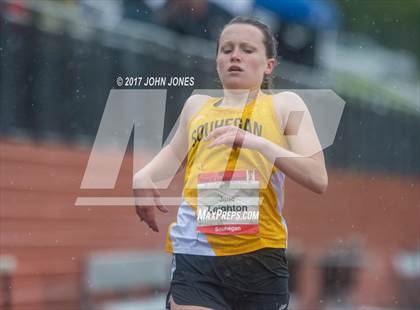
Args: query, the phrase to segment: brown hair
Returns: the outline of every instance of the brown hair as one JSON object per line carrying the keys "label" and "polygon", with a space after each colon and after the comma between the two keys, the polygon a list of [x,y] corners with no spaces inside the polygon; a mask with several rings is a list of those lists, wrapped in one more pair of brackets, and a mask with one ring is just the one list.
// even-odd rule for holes
{"label": "brown hair", "polygon": [[[216,55],[218,54],[220,36],[222,32],[227,26],[235,24],[242,24],[251,25],[257,28],[262,32],[263,36],[263,43],[265,47],[266,53],[266,58],[272,58],[277,59],[277,41],[271,31],[269,27],[265,24],[256,19],[251,17],[246,17],[240,16],[234,18],[227,23],[223,28],[219,35],[217,40]],[[260,87],[263,89],[270,89],[272,86],[272,75],[264,75],[262,83]]]}

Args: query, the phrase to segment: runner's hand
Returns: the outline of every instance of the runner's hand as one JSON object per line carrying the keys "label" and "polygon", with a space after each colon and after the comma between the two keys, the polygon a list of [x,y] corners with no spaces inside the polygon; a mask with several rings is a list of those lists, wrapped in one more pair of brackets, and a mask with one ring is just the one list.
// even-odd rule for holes
{"label": "runner's hand", "polygon": [[159,232],[158,226],[156,221],[155,212],[155,208],[158,208],[161,212],[166,213],[168,212],[168,209],[161,204],[159,192],[150,177],[146,174],[140,172],[135,175],[133,183],[134,185],[134,193],[136,212],[140,219],[140,220],[145,222],[154,232]]}
{"label": "runner's hand", "polygon": [[224,145],[229,146],[235,148],[245,148],[256,149],[259,141],[262,138],[235,126],[225,126],[214,129],[204,140],[208,141],[212,140],[208,147],[208,148],[212,148],[219,145]]}

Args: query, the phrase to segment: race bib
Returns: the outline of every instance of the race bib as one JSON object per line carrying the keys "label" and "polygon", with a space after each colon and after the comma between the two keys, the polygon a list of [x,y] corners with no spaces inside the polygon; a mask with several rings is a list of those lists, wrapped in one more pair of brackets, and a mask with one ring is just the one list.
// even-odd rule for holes
{"label": "race bib", "polygon": [[260,184],[256,170],[244,170],[244,171],[208,173],[202,173],[198,175],[197,190],[197,231],[209,234],[231,235],[240,234],[256,234],[259,230],[259,205],[260,201],[259,192],[259,188]]}

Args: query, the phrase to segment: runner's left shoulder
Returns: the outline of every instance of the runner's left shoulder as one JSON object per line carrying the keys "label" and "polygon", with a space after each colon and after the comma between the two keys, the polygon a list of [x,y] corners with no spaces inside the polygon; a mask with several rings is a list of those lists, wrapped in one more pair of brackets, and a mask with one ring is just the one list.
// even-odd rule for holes
{"label": "runner's left shoulder", "polygon": [[284,91],[279,93],[273,94],[273,107],[277,117],[280,121],[283,126],[285,124],[289,114],[292,111],[307,111],[307,108],[304,102],[299,95],[291,91]]}
{"label": "runner's left shoulder", "polygon": [[281,110],[285,111],[292,109],[298,109],[300,108],[305,110],[306,106],[304,102],[300,96],[294,92],[290,91],[284,91],[274,94],[273,95],[273,103],[276,109],[280,106],[281,106]]}

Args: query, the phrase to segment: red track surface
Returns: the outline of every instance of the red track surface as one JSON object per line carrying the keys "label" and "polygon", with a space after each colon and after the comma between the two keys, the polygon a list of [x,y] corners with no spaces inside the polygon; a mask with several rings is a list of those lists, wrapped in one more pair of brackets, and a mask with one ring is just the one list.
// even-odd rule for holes
{"label": "red track surface", "polygon": [[[109,196],[127,196],[131,194],[131,154],[125,157],[116,189],[109,191],[80,190],[80,185],[88,159],[90,150],[60,145],[37,145],[5,141],[0,143],[0,253],[13,255],[17,260],[18,265],[13,275],[12,298],[14,309],[79,309],[81,261],[95,250],[112,249],[163,249],[167,226],[176,218],[176,207],[171,207],[168,215],[157,214],[161,233],[154,233],[138,220],[133,208],[127,207],[75,207],[75,201],[78,196],[91,196],[102,194]],[[302,307],[313,307],[318,303],[319,287],[319,259],[329,246],[338,240],[347,241],[355,236],[360,239],[366,265],[359,274],[357,284],[352,293],[353,302],[357,304],[393,305],[398,294],[392,281],[391,257],[400,250],[412,247],[419,242],[420,202],[420,179],[393,175],[377,175],[336,170],[329,172],[330,178],[328,191],[320,196],[312,193],[289,181],[286,186],[285,215],[288,223],[291,248],[300,248],[304,253],[303,269],[299,276],[298,289]],[[179,176],[168,195],[173,196],[179,192],[181,180]]]}

